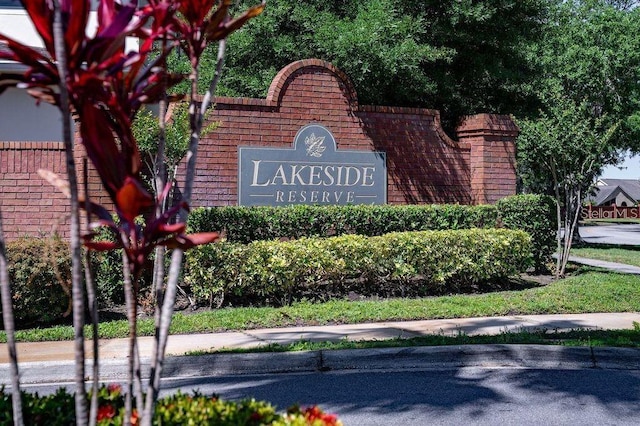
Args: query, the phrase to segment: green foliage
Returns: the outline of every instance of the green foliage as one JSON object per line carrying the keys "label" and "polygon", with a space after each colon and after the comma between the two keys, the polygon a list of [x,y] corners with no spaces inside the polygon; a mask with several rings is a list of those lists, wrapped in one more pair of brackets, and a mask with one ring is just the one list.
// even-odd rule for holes
{"label": "green foliage", "polygon": [[[208,396],[195,392],[191,395],[179,393],[158,400],[152,424],[166,426],[214,424],[219,425],[249,426],[270,425],[286,426],[291,425],[337,426],[341,424],[334,415],[326,414],[316,406],[305,409],[295,406],[288,409],[286,414],[278,414],[272,405],[266,402],[247,399],[236,402],[225,401],[213,396]],[[75,424],[75,416],[74,395],[61,388],[52,394],[43,396],[22,392],[23,409],[25,425],[68,426]],[[102,386],[99,390],[98,399],[97,426],[118,426],[123,424],[124,408],[124,398],[119,385]],[[11,393],[0,389],[0,426],[13,426]],[[132,422],[138,419],[138,414],[134,409]]]}
{"label": "green foliage", "polygon": [[[70,275],[71,263],[68,243],[60,239],[22,238],[7,244],[9,271],[12,288],[15,318],[20,327],[36,324],[48,324],[61,321],[70,308]],[[108,252],[91,252],[92,265],[97,289],[98,304],[102,307],[122,304],[124,300],[122,265],[122,250],[116,250]],[[152,268],[146,268],[139,281],[139,287],[142,293],[152,284]],[[102,236],[106,241],[110,238],[106,230]]]}
{"label": "green foliage", "polygon": [[[296,59],[318,58],[329,61],[347,73],[353,80],[362,104],[417,106],[441,109],[447,117],[485,111],[511,113],[535,109],[530,84],[537,74],[536,63],[530,60],[527,46],[535,42],[542,33],[549,2],[541,0],[495,0],[448,2],[439,1],[385,0],[311,1],[271,0],[261,16],[249,22],[229,39],[220,94],[230,96],[264,97],[273,78],[280,69]],[[217,51],[210,49],[202,57],[202,81],[210,81],[215,67]],[[175,55],[168,59],[172,70],[189,73],[187,58]],[[235,10],[239,11],[256,2],[250,0],[236,2]],[[186,81],[179,90],[186,91]]]}
{"label": "green foliage", "polygon": [[[178,165],[187,153],[191,137],[189,106],[187,102],[172,103],[168,113],[168,118],[165,124],[164,134],[165,142],[163,159],[166,173],[163,178],[163,182],[173,182]],[[139,148],[144,166],[143,171],[147,185],[157,194],[162,193],[162,189],[155,188],[157,175],[156,164],[160,134],[159,120],[157,114],[143,107],[136,115],[131,128]],[[218,126],[217,121],[206,125],[200,133],[203,138]],[[205,120],[210,115],[206,113]]]}
{"label": "green foliage", "polygon": [[[94,279],[97,289],[97,297],[99,306],[102,307],[124,304],[124,278],[122,268],[122,259],[123,253],[121,248],[109,251],[104,252],[91,251],[92,270],[94,274]],[[151,285],[153,278],[152,266],[154,254],[151,254],[146,267],[142,272],[138,280],[138,285],[139,291],[143,294]],[[115,241],[111,230],[103,227],[98,230],[99,234],[95,239],[98,241]],[[144,219],[138,218],[136,223],[142,223]],[[118,221],[118,217],[114,217],[114,221]]]}
{"label": "green foliage", "polygon": [[[92,252],[92,265],[97,291],[98,303],[100,307],[106,307],[116,305],[124,304],[124,280],[122,268],[122,250],[118,249],[107,252]],[[153,276],[152,266],[154,255],[152,254],[147,262],[147,266],[142,272],[137,283],[139,290],[139,295],[143,297],[152,284]],[[170,263],[170,259],[166,259],[166,263]]]}
{"label": "green foliage", "polygon": [[236,297],[243,303],[277,304],[290,303],[294,298],[309,297],[314,299],[331,296],[334,292],[339,298],[354,290],[371,294],[441,294],[470,288],[492,280],[498,280],[525,271],[530,262],[531,240],[524,231],[472,229],[453,231],[420,231],[388,234],[381,236],[343,235],[324,239],[305,238],[289,241],[258,241],[245,245],[234,243],[222,243],[199,247],[186,255],[185,280],[199,300],[212,300],[213,296]]}
{"label": "green foliage", "polygon": [[553,199],[547,196],[529,194],[509,197],[499,200],[496,205],[502,224],[508,229],[517,229],[525,231],[531,236],[533,247],[532,253],[535,267],[538,271],[544,271],[551,260],[551,256],[555,249],[557,228],[555,214],[555,207]]}
{"label": "green foliage", "polygon": [[541,42],[535,45],[533,54],[539,59],[545,72],[544,77],[538,80],[538,89],[543,99],[556,92],[561,92],[576,104],[586,103],[596,116],[606,114],[608,118],[604,126],[609,127],[618,122],[622,125],[614,143],[618,147],[637,147],[640,134],[639,116],[640,96],[638,84],[640,76],[640,9],[624,7],[616,2],[597,0],[574,0],[559,2],[552,12]]}
{"label": "green foliage", "polygon": [[256,425],[273,424],[281,418],[269,404],[251,399],[233,403],[227,402],[214,397],[209,397],[196,393],[192,396],[179,393],[162,400],[156,411],[156,423],[169,426],[173,425],[198,424]]}
{"label": "green foliage", "polygon": [[91,254],[95,284],[96,282],[98,303],[100,307],[115,305],[124,303],[124,281],[122,269],[122,251],[120,249],[107,252],[92,252]]}
{"label": "green foliage", "polygon": [[437,205],[417,205],[397,206],[387,205],[311,206],[298,205],[283,208],[273,207],[240,207],[200,208],[193,211],[189,218],[190,232],[224,231],[228,241],[233,242],[248,243],[259,240],[268,240],[282,238],[319,237],[347,234],[357,234],[369,236],[381,235],[392,232],[479,228],[491,228],[497,225],[498,212],[495,206]]}
{"label": "green foliage", "polygon": [[615,136],[619,128],[618,124],[609,126],[610,118],[607,114],[594,115],[593,106],[586,101],[577,104],[569,97],[563,93],[555,92],[545,111],[536,120],[520,120],[518,124],[521,130],[518,140],[518,163],[521,168],[521,175],[525,184],[534,191],[552,193],[555,199],[557,214],[557,229],[563,229],[564,241],[560,247],[556,273],[560,276],[564,274],[568,259],[582,204],[595,180],[600,174],[603,167],[608,164],[615,164],[619,157],[619,146],[616,142]]}
{"label": "green foliage", "polygon": [[[22,392],[22,397],[23,419],[25,424],[34,426],[63,425],[75,425],[74,402],[74,398],[73,394],[69,394],[65,389],[61,388],[52,394],[41,396],[37,394],[33,394]],[[0,425],[13,425],[11,393],[6,393],[3,388],[0,392],[0,414]]]}
{"label": "green foliage", "polygon": [[22,238],[17,240],[7,243],[8,270],[12,288],[15,321],[20,328],[27,325],[48,323],[60,320],[69,307],[71,283],[70,271],[72,267],[68,245],[59,238],[48,239],[42,238]]}
{"label": "green foliage", "polygon": [[[165,131],[165,138],[166,142],[165,151],[165,158],[169,167],[175,166],[184,156],[187,153],[190,137],[188,111],[188,105],[183,103],[178,105],[174,108],[172,118],[167,124]],[[136,116],[133,122],[132,130],[142,154],[151,157],[155,156],[160,133],[158,119],[157,115],[147,109],[142,109]]]}
{"label": "green foliage", "polygon": [[[536,89],[542,102],[540,110],[536,116],[518,120],[521,133],[517,140],[519,173],[525,188],[533,192],[555,194],[558,207],[571,215],[580,205],[594,181],[604,166],[617,164],[627,150],[637,151],[640,138],[640,93],[638,83],[640,76],[640,8],[629,7],[631,2],[594,0],[557,1],[550,10],[549,20],[540,42],[530,46],[530,53],[540,64],[544,72],[536,83]],[[573,218],[565,217],[560,221],[569,227]]]}

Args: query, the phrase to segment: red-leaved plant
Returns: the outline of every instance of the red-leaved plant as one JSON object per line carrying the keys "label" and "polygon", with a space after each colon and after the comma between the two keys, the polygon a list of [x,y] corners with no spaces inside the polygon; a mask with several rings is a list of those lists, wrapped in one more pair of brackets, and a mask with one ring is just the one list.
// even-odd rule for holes
{"label": "red-leaved plant", "polygon": [[[142,413],[142,424],[150,424],[156,398],[183,250],[217,240],[218,233],[185,234],[188,205],[191,196],[197,149],[204,113],[217,83],[216,77],[201,103],[195,101],[200,56],[209,43],[219,42],[219,69],[222,63],[225,37],[264,9],[264,2],[233,19],[228,15],[232,0],[149,0],[146,6],[138,7],[137,1],[100,0],[97,11],[97,28],[94,35],[87,35],[91,2],[87,0],[21,0],[43,43],[46,52],[27,46],[0,33],[0,59],[15,61],[28,67],[24,74],[0,75],[0,92],[13,85],[25,89],[35,99],[57,105],[68,123],[68,111],[74,114],[79,125],[79,135],[85,150],[115,208],[116,221],[106,207],[78,198],[70,137],[66,135],[68,183],[50,172],[42,171],[41,175],[72,198],[72,251],[74,235],[74,200],[94,218],[83,236],[84,245],[91,250],[123,249],[125,288],[128,298],[131,343],[129,354],[130,361],[129,396],[133,393],[134,376],[140,380],[136,339],[135,310],[136,283],[154,247],[163,246],[175,249],[161,314],[157,316],[157,340],[151,367],[151,375],[145,407],[138,405],[137,412]],[[191,138],[183,198],[180,203],[163,212],[155,207],[162,204],[170,189],[168,184],[163,192],[154,197],[144,188],[140,175],[141,159],[131,128],[133,117],[143,104],[159,102],[165,95],[165,90],[185,77],[168,73],[162,65],[165,57],[173,48],[181,48],[188,56],[192,65],[190,102]],[[79,390],[76,402],[78,423],[83,425],[87,420],[83,391]],[[114,239],[108,242],[97,240],[96,228],[106,227],[112,231]],[[126,37],[137,37],[140,42],[138,51],[125,51]],[[84,385],[84,365],[77,367],[77,386]],[[125,422],[134,410],[129,402]],[[74,288],[80,288],[79,278],[74,276]],[[82,296],[82,292],[74,292],[74,299]],[[88,419],[94,424],[97,412]],[[75,335],[82,337],[81,329]],[[139,405],[142,399],[138,390]]]}

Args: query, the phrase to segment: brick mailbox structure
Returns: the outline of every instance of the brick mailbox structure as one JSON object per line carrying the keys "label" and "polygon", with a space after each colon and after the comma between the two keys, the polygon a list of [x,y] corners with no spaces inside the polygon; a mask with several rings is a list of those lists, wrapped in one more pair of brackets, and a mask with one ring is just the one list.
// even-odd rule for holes
{"label": "brick mailbox structure", "polygon": [[[386,203],[392,204],[458,203],[463,204],[489,204],[516,192],[515,145],[518,129],[508,116],[484,114],[463,117],[456,131],[456,140],[452,139],[441,129],[439,111],[416,108],[359,105],[356,92],[348,76],[327,61],[309,59],[291,63],[276,75],[265,99],[217,97],[209,120],[219,123],[217,129],[203,138],[199,150],[192,206],[225,206],[238,204],[238,155],[240,147],[291,148],[300,129],[314,122],[329,130],[335,139],[336,151],[382,152],[386,158]],[[3,216],[6,237],[11,240],[23,235],[49,234],[56,229],[63,235],[67,233],[66,200],[38,176],[37,169],[42,168],[64,175],[64,155],[62,142],[0,141],[0,210]],[[97,177],[89,173],[89,188],[95,201],[106,202]],[[76,153],[77,160],[83,156],[80,146]]]}

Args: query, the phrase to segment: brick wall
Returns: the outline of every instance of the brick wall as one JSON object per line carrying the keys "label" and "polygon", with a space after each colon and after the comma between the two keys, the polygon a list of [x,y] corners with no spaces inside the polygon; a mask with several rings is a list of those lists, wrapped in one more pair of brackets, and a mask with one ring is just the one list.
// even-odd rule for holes
{"label": "brick wall", "polygon": [[60,142],[0,142],[0,212],[3,218],[3,226],[6,238],[11,239],[26,235],[45,235],[53,233],[58,229],[66,231],[68,221],[65,216],[68,210],[66,198],[46,182],[37,174],[37,170],[41,168],[58,173],[63,173],[65,169],[64,152],[64,144]]}
{"label": "brick wall", "polygon": [[[457,142],[448,137],[441,128],[437,111],[426,109],[359,105],[353,85],[346,75],[327,62],[311,59],[292,63],[279,72],[273,81],[266,99],[230,98],[218,97],[209,119],[220,124],[216,130],[203,138],[198,155],[198,167],[192,201],[193,206],[237,205],[238,146],[251,146],[291,148],[296,134],[303,125],[318,123],[328,128],[335,137],[338,150],[386,151],[388,175],[388,204],[448,203],[492,203],[501,197],[515,193],[515,155],[514,140],[518,130],[508,117],[487,114],[465,117],[457,131]],[[7,238],[50,231],[64,209],[62,196],[56,193],[35,173],[39,167],[62,173],[64,163],[61,143],[39,142],[0,142],[0,206],[4,219]],[[106,200],[94,173],[88,180],[92,198],[97,201]],[[34,204],[23,196],[27,191]],[[76,154],[78,160],[82,156],[81,147]]]}
{"label": "brick wall", "polygon": [[459,140],[467,142],[471,148],[469,157],[471,177],[471,198],[475,204],[492,204],[504,197],[515,194],[516,188],[515,145],[514,141],[518,134],[518,128],[509,117],[489,114],[480,114],[472,116],[464,117],[457,131]]}

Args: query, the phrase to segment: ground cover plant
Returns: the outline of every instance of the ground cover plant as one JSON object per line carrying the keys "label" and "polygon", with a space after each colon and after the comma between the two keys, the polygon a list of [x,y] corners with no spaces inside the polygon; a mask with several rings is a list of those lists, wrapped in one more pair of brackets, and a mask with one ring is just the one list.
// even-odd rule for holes
{"label": "ground cover plant", "polygon": [[[205,395],[194,391],[193,395],[180,393],[159,399],[152,424],[165,426],[195,424],[241,425],[254,426],[262,425],[283,426],[291,425],[338,426],[342,423],[333,415],[325,413],[317,406],[306,407],[292,406],[283,414],[279,414],[274,407],[267,403],[250,399],[235,402],[221,400],[215,395]],[[34,426],[68,426],[76,423],[73,407],[74,394],[62,388],[52,394],[44,395],[22,393],[25,423]],[[96,424],[100,426],[108,426],[123,425],[125,413],[125,399],[120,385],[101,385],[97,393],[98,407]],[[13,425],[11,394],[0,389],[0,425],[5,426]],[[139,414],[134,409],[131,420],[131,424],[138,424]]]}

